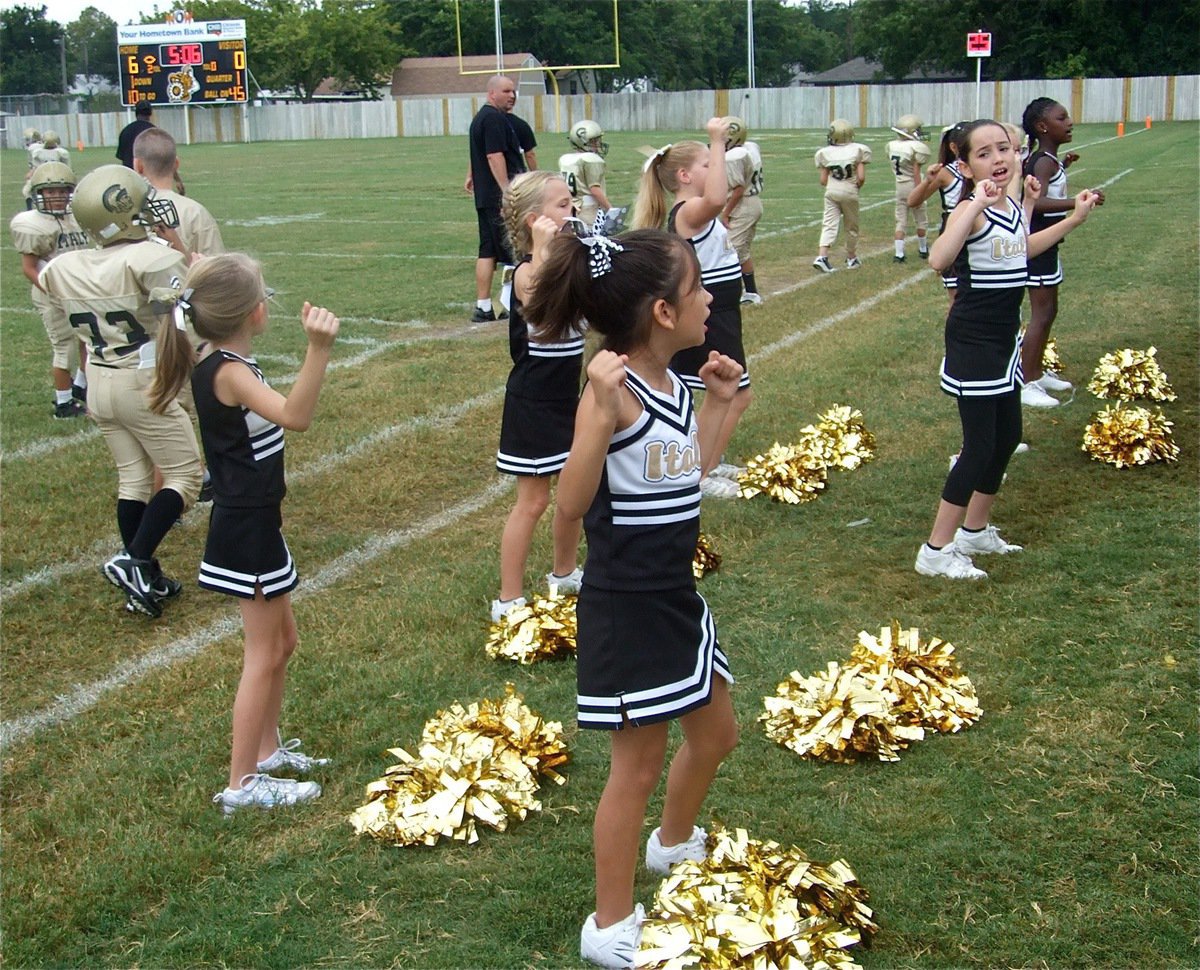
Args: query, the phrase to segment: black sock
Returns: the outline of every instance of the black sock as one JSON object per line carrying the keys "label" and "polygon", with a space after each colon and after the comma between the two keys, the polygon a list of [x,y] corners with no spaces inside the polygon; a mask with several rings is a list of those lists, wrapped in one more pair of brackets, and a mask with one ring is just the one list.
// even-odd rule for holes
{"label": "black sock", "polygon": [[757,289],[755,280],[754,273],[743,273],[744,287],[747,292],[752,292],[756,293]]}
{"label": "black sock", "polygon": [[133,558],[148,560],[152,558],[160,542],[182,513],[184,505],[182,496],[171,488],[163,488],[154,496],[146,507],[136,534],[126,546],[128,552]]}
{"label": "black sock", "polygon": [[146,503],[138,501],[125,499],[118,499],[117,506],[117,521],[123,544],[127,550],[134,540],[146,509]]}

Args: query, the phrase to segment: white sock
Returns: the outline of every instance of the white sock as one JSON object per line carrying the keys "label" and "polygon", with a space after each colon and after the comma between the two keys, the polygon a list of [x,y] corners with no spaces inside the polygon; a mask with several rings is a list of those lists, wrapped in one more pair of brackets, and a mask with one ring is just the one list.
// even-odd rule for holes
{"label": "white sock", "polygon": [[918,236],[918,246],[919,252],[924,253],[928,252],[927,236]]}
{"label": "white sock", "polygon": [[76,372],[73,381],[75,385],[86,389],[88,385],[86,374],[84,368],[79,368]]}
{"label": "white sock", "polygon": [[490,298],[481,299],[476,301],[476,307],[485,312],[492,312],[492,302]]}
{"label": "white sock", "polygon": [[72,393],[70,389],[64,390],[55,389],[56,404],[65,404],[70,402],[72,398]]}
{"label": "white sock", "polygon": [[903,257],[904,255],[905,240],[894,240],[894,252],[897,257]]}

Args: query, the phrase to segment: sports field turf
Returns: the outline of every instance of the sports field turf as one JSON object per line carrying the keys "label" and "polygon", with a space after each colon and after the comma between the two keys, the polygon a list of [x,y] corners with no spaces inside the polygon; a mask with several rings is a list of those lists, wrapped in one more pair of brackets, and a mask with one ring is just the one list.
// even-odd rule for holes
{"label": "sports field turf", "polygon": [[[493,466],[508,359],[505,324],[469,325],[476,218],[465,193],[466,138],[180,146],[187,189],[216,215],[228,246],[261,258],[279,303],[257,351],[269,379],[285,391],[305,349],[297,311],[306,298],[339,312],[343,331],[312,430],[289,436],[285,532],[304,579],[294,603],[301,637],[285,700],[284,733],[335,762],[318,774],[324,797],[296,811],[223,817],[209,799],[225,782],[241,644],[237,607],[194,586],[208,512],[192,510],[159,547],[164,567],[188,586],[158,622],[129,615],[97,567],[117,549],[114,467],[99,434],[83,421],[52,421],[47,342],[7,235],[0,264],[2,663],[4,962],[13,967],[578,966],[578,927],[592,907],[591,816],[606,776],[607,737],[575,731],[573,662],[514,667],[485,657],[487,601],[496,594],[500,528],[514,494]],[[1066,276],[1054,333],[1076,399],[1052,412],[1025,413],[1030,453],[1014,457],[994,518],[1024,554],[986,561],[992,578],[978,585],[923,579],[911,569],[958,438],[958,415],[936,384],[946,296],[909,241],[907,265],[891,262],[892,182],[882,156],[887,132],[859,132],[876,153],[864,192],[862,269],[822,276],[812,270],[822,203],[812,158],[823,132],[755,132],[766,158],[765,216],[754,251],[765,304],[743,314],[756,398],[730,448],[740,460],[787,441],[835,402],[860,408],[879,445],[875,462],[833,475],[827,495],[798,508],[757,500],[703,504],[702,524],[724,561],[702,584],[734,670],[742,743],[722,768],[702,815],[828,859],[845,858],[867,888],[882,932],[858,960],[865,968],[1197,966],[1197,932],[1197,125],[1159,124],[1115,140],[1110,126],[1076,126],[1071,189],[1104,185],[1109,201],[1062,247]],[[542,789],[543,812],[475,844],[396,849],[355,837],[346,820],[397,746],[414,747],[424,722],[449,703],[499,695],[508,681],[546,718],[564,721],[572,753],[565,787]],[[809,763],[766,740],[756,720],[764,697],[793,670],[808,674],[846,656],[857,635],[896,620],[952,642],[986,712],[974,728],[917,744],[894,765]],[[1085,386],[1102,353],[1152,345],[1179,398],[1162,406],[1182,450],[1178,463],[1116,471],[1079,450],[1084,427],[1101,405]],[[608,133],[611,199],[631,203],[643,145],[695,134]],[[11,150],[0,157],[2,212],[18,212],[25,157]],[[548,518],[529,564],[529,590],[549,567]],[[113,160],[107,148],[72,154],[77,174]],[[563,136],[541,135],[543,168],[567,146]],[[649,904],[657,881],[640,874],[637,895]]]}

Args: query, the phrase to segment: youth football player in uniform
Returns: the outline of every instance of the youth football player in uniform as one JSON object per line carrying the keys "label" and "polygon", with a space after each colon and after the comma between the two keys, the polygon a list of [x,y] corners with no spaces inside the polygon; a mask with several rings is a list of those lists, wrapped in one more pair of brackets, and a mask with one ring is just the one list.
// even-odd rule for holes
{"label": "youth football player in uniform", "polygon": [[726,171],[729,194],[720,218],[729,231],[729,241],[740,259],[743,282],[743,292],[740,303],[761,304],[762,298],[757,289],[750,250],[763,210],[761,196],[764,183],[761,152],[755,142],[747,140],[748,130],[744,121],[738,116],[729,116],[724,119],[729,127],[726,142]]}
{"label": "youth football player in uniform", "polygon": [[815,163],[820,173],[821,184],[825,187],[823,220],[819,243],[819,254],[813,263],[814,268],[826,273],[835,271],[828,258],[830,248],[838,235],[840,223],[845,235],[847,260],[846,269],[853,269],[862,266],[857,254],[859,231],[859,191],[865,181],[865,165],[871,161],[871,151],[867,146],[854,141],[854,130],[848,121],[837,119],[829,126],[828,145],[815,153]]}
{"label": "youth football player in uniform", "polygon": [[140,133],[134,141],[133,170],[147,179],[156,191],[156,198],[174,203],[179,221],[177,233],[188,254],[217,255],[225,252],[225,247],[216,221],[205,207],[195,199],[175,192],[179,163],[175,138],[162,128],[152,127]]}
{"label": "youth football player in uniform", "polygon": [[894,263],[905,263],[905,241],[910,215],[916,227],[918,254],[921,259],[928,259],[928,246],[927,235],[928,219],[925,201],[911,208],[908,203],[908,196],[922,179],[921,168],[930,160],[931,151],[924,141],[923,122],[917,115],[905,114],[891,129],[899,136],[887,144],[887,152],[896,181]]}
{"label": "youth football player in uniform", "polygon": [[575,124],[568,134],[568,140],[575,150],[564,154],[558,160],[559,170],[572,195],[579,218],[591,229],[598,211],[607,212],[611,207],[606,193],[605,184],[607,145],[603,140],[604,132],[600,125],[593,121],[585,119]]}

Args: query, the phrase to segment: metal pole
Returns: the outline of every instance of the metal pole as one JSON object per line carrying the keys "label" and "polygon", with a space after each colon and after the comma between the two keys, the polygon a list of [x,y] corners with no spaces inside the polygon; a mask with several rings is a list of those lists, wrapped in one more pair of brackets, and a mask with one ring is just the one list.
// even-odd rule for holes
{"label": "metal pole", "polygon": [[69,95],[68,86],[66,65],[65,56],[65,35],[58,37],[58,41],[60,48],[60,63],[62,83],[62,88],[64,96]]}
{"label": "metal pole", "polygon": [[975,119],[980,119],[981,77],[981,70],[982,58],[976,58],[977,71],[976,82]]}
{"label": "metal pole", "polygon": [[755,40],[753,10],[753,0],[747,0],[747,34],[748,56],[748,89],[754,89],[756,85],[755,68]]}
{"label": "metal pole", "polygon": [[494,25],[496,52],[496,65],[497,73],[503,73],[503,47],[502,30],[500,16],[500,0],[493,0],[494,8]]}

